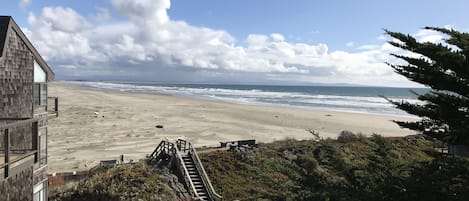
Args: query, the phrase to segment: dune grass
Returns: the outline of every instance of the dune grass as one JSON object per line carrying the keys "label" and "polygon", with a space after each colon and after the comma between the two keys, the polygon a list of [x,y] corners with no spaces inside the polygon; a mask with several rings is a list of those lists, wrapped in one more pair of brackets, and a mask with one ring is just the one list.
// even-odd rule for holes
{"label": "dune grass", "polygon": [[354,134],[339,141],[335,140],[307,141],[285,140],[267,144],[260,144],[258,151],[238,152],[215,152],[202,154],[201,159],[217,191],[227,200],[361,200],[467,200],[469,196],[469,162],[465,159],[441,156],[433,151],[434,142],[426,140],[421,136],[411,136],[400,138],[384,138],[378,135],[368,138]]}

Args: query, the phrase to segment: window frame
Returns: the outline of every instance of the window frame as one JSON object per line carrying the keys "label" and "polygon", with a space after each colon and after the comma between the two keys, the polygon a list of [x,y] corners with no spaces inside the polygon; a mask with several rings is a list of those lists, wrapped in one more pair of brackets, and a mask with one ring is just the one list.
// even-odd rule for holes
{"label": "window frame", "polygon": [[[41,127],[43,128],[39,128],[38,137],[38,160],[37,164],[39,165],[39,169],[40,168],[47,165],[48,163],[48,148],[47,143],[48,137],[47,133],[48,131],[47,127]],[[44,145],[43,143],[44,140]]]}
{"label": "window frame", "polygon": [[[47,83],[43,82],[35,82],[33,88],[33,97],[34,105],[37,106],[47,106],[48,104],[48,94]],[[37,86],[38,88],[38,94],[36,94],[35,87]],[[45,87],[45,94],[46,95],[42,94],[42,89],[43,91]],[[45,97],[42,96],[44,95]],[[37,95],[37,97],[35,96]]]}
{"label": "window frame", "polygon": [[33,201],[36,201],[36,194],[38,199],[37,201],[47,201],[48,199],[48,180],[46,179],[34,186],[33,191]]}

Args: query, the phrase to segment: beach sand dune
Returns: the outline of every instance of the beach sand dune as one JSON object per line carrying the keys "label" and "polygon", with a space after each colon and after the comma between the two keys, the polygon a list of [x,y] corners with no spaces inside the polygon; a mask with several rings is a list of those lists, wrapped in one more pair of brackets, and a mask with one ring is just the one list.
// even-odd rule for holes
{"label": "beach sand dune", "polygon": [[[336,137],[341,131],[346,130],[367,134],[378,133],[385,136],[403,136],[415,133],[405,129],[401,129],[390,120],[415,120],[409,118],[390,116],[326,111],[281,107],[236,104],[206,100],[191,99],[167,95],[124,92],[86,89],[57,82],[49,85],[49,96],[59,96],[60,114],[58,118],[50,120],[48,141],[49,167],[49,172],[58,172],[88,169],[97,164],[101,160],[116,159],[123,153],[127,159],[138,160],[151,153],[160,140],[165,138],[174,139],[183,136],[189,139],[197,146],[217,146],[219,141],[246,139],[255,139],[261,142],[269,142],[286,138],[309,139],[313,137],[308,129],[318,130],[321,137]],[[164,128],[155,128],[161,124]]]}

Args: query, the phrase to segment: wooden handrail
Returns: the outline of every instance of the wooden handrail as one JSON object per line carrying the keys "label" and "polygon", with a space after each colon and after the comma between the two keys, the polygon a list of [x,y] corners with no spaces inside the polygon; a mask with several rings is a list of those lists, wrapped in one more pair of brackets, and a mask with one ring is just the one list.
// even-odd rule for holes
{"label": "wooden handrail", "polygon": [[26,120],[31,118],[0,118],[0,122],[2,120],[12,120],[16,121],[21,120]]}
{"label": "wooden handrail", "polygon": [[59,97],[48,97],[48,99],[53,99],[54,101],[54,107],[52,112],[48,112],[54,114],[55,114],[56,118],[57,117],[59,116],[58,105],[58,101],[59,103],[58,98]]}
{"label": "wooden handrail", "polygon": [[152,159],[158,155],[160,151],[159,151],[161,148],[162,144],[166,143],[165,142],[164,140],[162,141],[161,141],[157,147],[155,149],[150,155],[149,158]]}
{"label": "wooden handrail", "polygon": [[178,159],[181,164],[181,167],[182,165],[184,171],[183,172],[184,175],[183,175],[186,179],[187,180],[189,181],[190,188],[191,188],[193,192],[195,197],[200,198],[200,196],[198,194],[194,184],[193,183],[190,177],[190,175],[186,166],[184,163],[184,162],[181,155],[176,150],[176,154]]}
{"label": "wooden handrail", "polygon": [[[10,170],[9,166],[33,154],[34,154],[34,163],[38,162],[38,141],[37,143],[38,135],[38,122],[39,120],[35,118],[27,119],[17,118],[22,119],[14,122],[3,125],[0,125],[0,131],[4,131],[4,138],[2,147],[4,148],[4,164],[2,164],[1,168],[4,168],[4,173],[3,178],[9,177],[9,170]],[[10,129],[21,126],[28,125],[29,123],[32,128],[31,134],[32,144],[32,150],[24,154],[20,155],[21,156],[10,161]],[[12,120],[14,119],[9,119]]]}
{"label": "wooden handrail", "polygon": [[[32,155],[34,155],[36,156],[37,152],[38,151],[30,151],[16,158],[15,159],[3,164],[0,164],[0,169],[5,169],[5,173],[6,171],[7,175],[2,175],[3,178],[6,178],[10,176],[9,174],[8,176],[10,166]],[[34,163],[38,162],[36,160],[37,157],[35,157],[35,159]]]}
{"label": "wooden handrail", "polygon": [[221,195],[217,194],[211,183],[210,178],[209,180],[208,175],[205,170],[195,149],[191,144],[189,141],[189,151],[192,152],[191,155],[193,158],[195,165],[198,166],[197,170],[202,172],[199,172],[200,176],[201,175],[202,180],[204,180],[205,185],[208,186],[209,189],[207,189],[210,196],[213,200],[221,200],[223,199]]}
{"label": "wooden handrail", "polygon": [[37,153],[37,151],[30,151],[26,153],[21,155],[21,156],[18,157],[13,160],[10,161],[9,164],[12,164],[17,162],[28,157]]}
{"label": "wooden handrail", "polygon": [[[36,118],[32,118],[30,119],[21,119],[21,120],[10,123],[4,125],[0,125],[0,130],[8,129],[11,128],[20,126],[26,124],[34,123],[39,121],[40,120]],[[14,119],[9,119],[12,120]]]}

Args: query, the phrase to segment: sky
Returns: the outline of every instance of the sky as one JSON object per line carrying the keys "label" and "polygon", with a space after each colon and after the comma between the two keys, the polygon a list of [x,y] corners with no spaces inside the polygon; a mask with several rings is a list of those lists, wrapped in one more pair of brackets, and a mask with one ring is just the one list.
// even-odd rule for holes
{"label": "sky", "polygon": [[307,85],[320,83],[333,84],[341,83],[380,86],[414,87],[418,85],[395,73],[385,62],[397,63],[401,62],[388,54],[395,53],[409,54],[387,44],[389,37],[384,34],[384,29],[411,34],[420,41],[440,42],[445,36],[435,32],[421,29],[425,26],[445,27],[467,32],[469,28],[469,0],[429,0],[423,1],[396,0],[392,1],[360,0],[352,1],[338,0],[324,1],[302,0],[289,1],[271,0],[238,0],[234,1],[206,0],[191,1],[183,0],[39,0],[9,0],[0,6],[0,15],[11,15],[24,31],[35,47],[56,73],[56,78],[62,80],[100,80],[145,81],[183,83]]}

